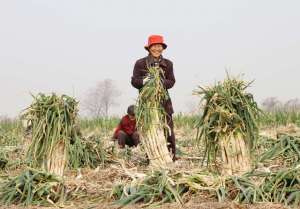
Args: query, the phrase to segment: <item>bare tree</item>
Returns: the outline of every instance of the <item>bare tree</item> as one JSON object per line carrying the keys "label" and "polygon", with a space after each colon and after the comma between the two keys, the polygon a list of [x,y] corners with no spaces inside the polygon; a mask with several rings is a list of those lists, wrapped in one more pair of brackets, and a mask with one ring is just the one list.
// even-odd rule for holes
{"label": "bare tree", "polygon": [[284,105],[284,107],[286,110],[295,111],[299,111],[300,109],[300,100],[297,98],[293,99],[291,99],[287,101]]}
{"label": "bare tree", "polygon": [[281,106],[281,102],[275,97],[269,97],[265,99],[264,99],[262,103],[263,109],[265,109],[267,111],[273,111],[280,107]]}
{"label": "bare tree", "polygon": [[105,80],[98,82],[95,87],[90,89],[86,95],[86,96],[83,103],[84,108],[91,117],[106,117],[109,115],[109,111],[111,107],[118,105],[117,100],[117,96],[118,98],[121,94],[121,93],[117,88],[114,83],[111,79],[105,79]]}

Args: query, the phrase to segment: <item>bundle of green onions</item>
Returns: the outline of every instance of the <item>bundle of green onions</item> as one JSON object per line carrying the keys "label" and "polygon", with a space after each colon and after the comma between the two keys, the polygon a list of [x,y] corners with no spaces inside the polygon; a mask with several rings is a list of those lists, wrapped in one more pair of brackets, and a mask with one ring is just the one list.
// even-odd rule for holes
{"label": "bundle of green onions", "polygon": [[205,193],[209,193],[213,196],[217,196],[219,200],[223,200],[224,192],[223,192],[219,189],[222,188],[224,184],[224,179],[223,179],[219,176],[217,174],[213,173],[203,170],[198,170],[200,171],[186,171],[183,173],[181,173],[180,177],[177,181],[177,184],[184,185],[187,189],[187,191],[189,191],[193,193],[198,193],[200,192]]}
{"label": "bundle of green onions", "polygon": [[175,202],[182,203],[182,200],[180,196],[184,191],[186,189],[180,185],[177,185],[175,181],[171,178],[167,171],[164,170],[160,171],[154,171],[147,174],[145,178],[135,180],[130,183],[126,185],[116,185],[112,192],[112,196],[118,199],[115,203],[122,206],[133,204],[139,202],[143,202],[143,207],[148,206],[157,206],[163,203],[168,202]]}
{"label": "bundle of green onions", "polygon": [[260,160],[261,162],[278,158],[282,159],[283,162],[287,167],[299,164],[300,160],[300,137],[291,135],[284,134],[283,133],[278,140],[272,140],[273,142],[271,147],[261,155]]}
{"label": "bundle of green onions", "polygon": [[245,91],[250,84],[238,79],[228,77],[222,82],[218,82],[215,86],[205,88],[201,87],[194,92],[196,95],[203,96],[202,101],[205,101],[204,105],[203,114],[196,123],[197,131],[197,140],[203,139],[205,146],[205,159],[210,166],[213,163],[217,164],[217,160],[218,154],[221,154],[221,160],[220,164],[222,173],[228,175],[246,172],[246,171],[250,170],[250,155],[249,151],[255,142],[258,134],[258,128],[256,122],[260,112],[256,102],[254,101],[253,96]]}
{"label": "bundle of green onions", "polygon": [[165,89],[161,80],[161,74],[163,77],[163,72],[161,68],[149,68],[148,72],[151,79],[147,82],[141,90],[138,98],[136,111],[137,119],[137,127],[141,137],[141,141],[145,149],[151,165],[154,167],[164,167],[171,163],[172,159],[168,151],[165,136],[167,134],[169,134],[169,128],[166,123],[166,114],[162,105],[164,101],[168,98],[167,90]]}
{"label": "bundle of green onions", "polygon": [[240,202],[245,203],[270,202],[282,203],[286,205],[292,205],[298,208],[300,204],[300,182],[299,178],[300,172],[299,166],[286,169],[279,170],[275,172],[258,172],[248,173],[241,177],[235,176],[231,176],[226,182],[226,192],[227,196]]}
{"label": "bundle of green onions", "polygon": [[11,204],[36,205],[54,205],[58,202],[64,200],[64,188],[62,184],[62,179],[55,175],[46,172],[40,171],[30,168],[28,168],[19,175],[15,177],[11,177],[1,184],[0,195],[1,202],[8,205]]}
{"label": "bundle of green onions", "polygon": [[245,173],[240,176],[235,175],[229,176],[220,175],[203,170],[193,171],[174,171],[176,172],[162,170],[148,173],[144,177],[135,179],[129,183],[116,185],[113,189],[112,196],[117,199],[116,203],[123,206],[139,202],[144,204],[141,206],[156,206],[165,202],[175,202],[183,203],[184,197],[193,194],[201,194],[207,197],[214,198],[221,202],[227,200],[234,200],[241,203],[254,203],[267,202],[282,203],[286,205],[292,205],[298,208],[300,204],[300,168],[299,165],[293,167],[272,172],[270,171],[260,171],[256,170]]}
{"label": "bundle of green onions", "polygon": [[34,99],[34,101],[27,110],[23,116],[32,127],[32,141],[27,153],[27,157],[32,167],[38,167],[42,168],[48,172],[61,176],[63,176],[64,170],[68,156],[68,152],[71,140],[77,140],[75,123],[78,111],[77,106],[78,102],[74,99],[66,95],[58,96],[54,93],[48,96],[40,93]]}
{"label": "bundle of green onions", "polygon": [[93,168],[95,168],[100,165],[104,165],[107,162],[111,160],[112,156],[111,157],[112,154],[107,151],[104,147],[103,139],[102,141],[99,136],[91,136],[87,138],[81,138],[81,140],[77,140],[73,143],[70,145],[69,152],[69,167],[72,168],[77,168],[87,166]]}

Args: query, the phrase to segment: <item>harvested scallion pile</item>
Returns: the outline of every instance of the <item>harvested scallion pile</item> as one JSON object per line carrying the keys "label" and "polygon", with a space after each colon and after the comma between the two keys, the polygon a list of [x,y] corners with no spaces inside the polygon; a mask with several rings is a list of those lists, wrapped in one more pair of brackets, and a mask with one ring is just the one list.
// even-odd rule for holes
{"label": "harvested scallion pile", "polygon": [[299,178],[300,172],[299,166],[291,167],[290,168],[279,170],[275,172],[261,172],[247,173],[241,177],[237,176],[232,176],[226,180],[226,186],[225,188],[227,196],[240,202],[245,203],[270,202],[282,203],[285,205],[292,205],[297,208],[299,207],[300,203],[300,182]]}
{"label": "harvested scallion pile", "polygon": [[113,190],[111,194],[117,198],[116,204],[123,206],[133,204],[139,202],[143,202],[143,207],[148,206],[157,206],[163,203],[168,202],[177,202],[182,204],[182,200],[180,195],[184,192],[185,188],[180,185],[177,185],[169,175],[167,171],[161,170],[163,171],[155,171],[147,174],[145,178],[134,180],[130,183],[126,185],[116,185]]}
{"label": "harvested scallion pile", "polygon": [[26,111],[23,117],[28,121],[32,128],[32,141],[27,153],[27,157],[32,167],[38,167],[42,168],[48,172],[63,176],[64,170],[68,156],[68,151],[71,140],[75,141],[77,140],[75,124],[78,111],[77,106],[78,102],[74,99],[66,95],[58,96],[54,94],[48,96],[44,94],[39,94],[34,97],[34,101]]}
{"label": "harvested scallion pile", "polygon": [[55,205],[58,201],[63,201],[64,197],[64,189],[61,178],[57,176],[43,171],[39,171],[31,168],[28,168],[19,175],[15,177],[11,177],[7,180],[1,184],[0,191],[0,198],[3,203],[7,205],[12,204],[35,205]]}
{"label": "harvested scallion pile", "polygon": [[243,173],[250,170],[250,149],[255,142],[258,132],[256,121],[259,115],[260,111],[251,94],[246,92],[246,90],[250,84],[242,80],[232,78],[228,76],[223,82],[219,82],[215,85],[211,87],[199,87],[194,93],[197,95],[202,96],[202,101],[204,101],[203,114],[196,124],[198,130],[197,137],[198,140],[204,140],[205,150],[205,159],[208,165],[213,163],[217,164],[217,158],[220,154],[221,158],[220,166],[222,173],[230,175],[237,173]]}
{"label": "harvested scallion pile", "polygon": [[163,75],[163,71],[159,68],[149,68],[148,71],[150,79],[144,86],[141,90],[138,98],[136,111],[137,121],[137,127],[139,132],[141,136],[141,141],[145,149],[149,159],[152,166],[157,167],[164,167],[171,163],[172,159],[168,151],[167,146],[165,135],[169,133],[169,128],[166,123],[166,114],[164,109],[162,106],[163,102],[169,97],[162,83],[160,75]]}
{"label": "harvested scallion pile", "polygon": [[283,164],[289,167],[294,166],[300,163],[300,137],[298,136],[289,135],[285,134],[282,134],[279,138],[278,140],[272,140],[272,146],[261,155],[259,160],[262,162],[265,161],[276,159],[281,159]]}
{"label": "harvested scallion pile", "polygon": [[85,166],[92,168],[95,168],[100,165],[104,165],[106,162],[110,162],[112,157],[112,153],[108,153],[110,152],[108,150],[104,148],[104,144],[103,140],[99,137],[95,136],[91,136],[87,138],[81,138],[81,140],[77,140],[73,143],[70,145],[69,152],[69,167],[72,168],[86,167]]}

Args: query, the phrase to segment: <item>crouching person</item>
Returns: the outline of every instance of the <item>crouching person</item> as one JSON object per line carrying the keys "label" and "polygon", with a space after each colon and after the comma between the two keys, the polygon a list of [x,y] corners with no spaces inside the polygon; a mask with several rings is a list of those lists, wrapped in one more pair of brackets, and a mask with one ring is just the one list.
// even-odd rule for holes
{"label": "crouching person", "polygon": [[136,120],[134,110],[134,105],[130,105],[127,110],[127,115],[123,116],[121,120],[114,133],[114,134],[113,138],[118,141],[119,148],[124,149],[126,144],[127,145],[130,147],[135,147],[140,143],[139,136],[139,135],[136,129]]}

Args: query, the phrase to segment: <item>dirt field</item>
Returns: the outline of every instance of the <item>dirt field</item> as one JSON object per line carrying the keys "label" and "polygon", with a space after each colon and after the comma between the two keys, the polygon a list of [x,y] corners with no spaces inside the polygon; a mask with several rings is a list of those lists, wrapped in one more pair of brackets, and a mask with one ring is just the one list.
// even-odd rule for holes
{"label": "dirt field", "polygon": [[[130,151],[130,156],[124,155],[123,150],[118,151],[120,155],[114,162],[106,164],[104,166],[93,169],[84,168],[76,171],[67,171],[65,177],[67,188],[73,189],[76,188],[77,194],[72,201],[68,201],[63,205],[59,205],[56,207],[43,207],[33,206],[29,207],[17,206],[0,206],[0,209],[19,209],[23,208],[36,209],[46,209],[61,207],[68,209],[75,208],[83,209],[92,208],[98,209],[103,208],[120,208],[119,206],[113,204],[115,198],[111,196],[112,187],[121,182],[130,182],[130,175],[137,173],[146,173],[148,168],[145,164],[141,163],[141,159],[145,157],[139,148],[137,148]],[[231,201],[227,202],[218,202],[215,198],[198,194],[183,197],[184,202],[183,206],[177,203],[166,203],[156,208],[175,209],[179,208],[212,209],[279,209],[287,208],[280,204],[269,203],[253,204],[239,204]],[[178,129],[176,130],[179,160],[173,165],[173,170],[182,171],[189,171],[201,168],[200,160],[202,156],[193,139],[196,133],[187,129]],[[17,169],[10,171],[10,175],[15,175],[20,172],[24,167],[21,166]],[[123,208],[141,208],[143,205],[139,203],[137,204],[127,206]],[[274,130],[264,130],[263,134],[275,134]],[[109,147],[113,143],[108,141]]]}

